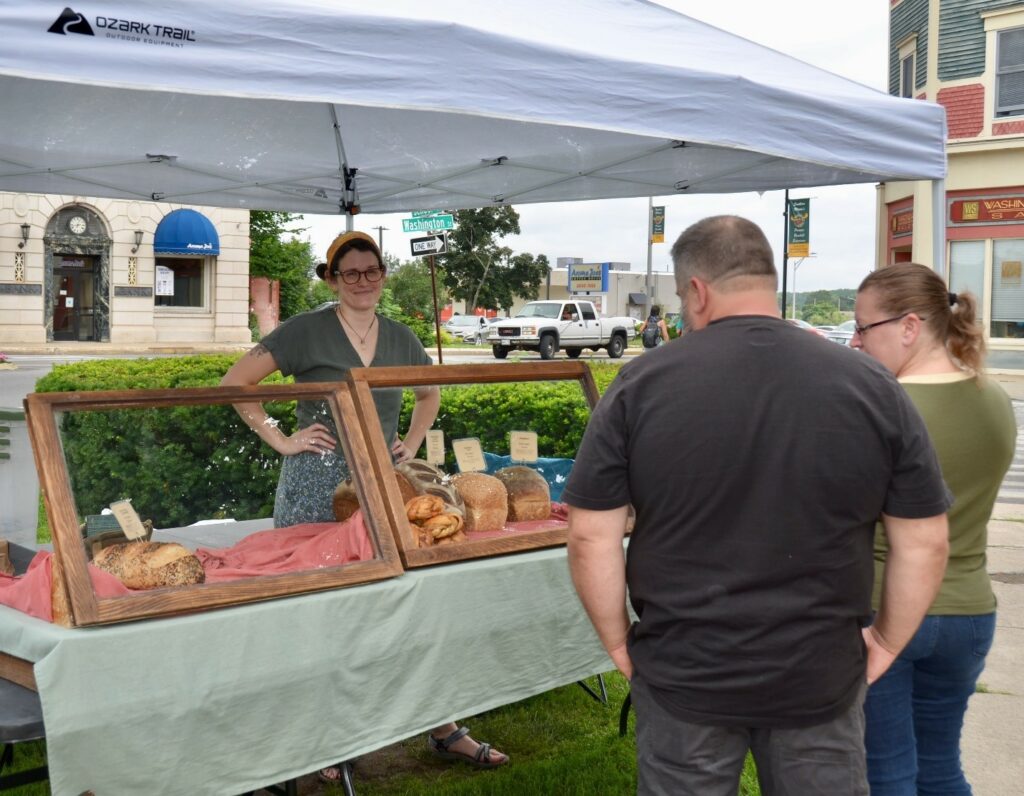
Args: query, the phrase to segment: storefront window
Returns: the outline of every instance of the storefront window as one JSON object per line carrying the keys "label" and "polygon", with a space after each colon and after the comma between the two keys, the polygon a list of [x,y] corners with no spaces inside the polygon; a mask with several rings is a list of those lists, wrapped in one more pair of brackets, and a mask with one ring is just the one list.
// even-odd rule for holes
{"label": "storefront window", "polygon": [[950,246],[950,289],[954,292],[968,292],[973,293],[978,303],[979,320],[983,321],[986,314],[983,300],[984,294],[984,273],[985,241],[953,241]]}
{"label": "storefront window", "polygon": [[165,258],[156,258],[155,303],[157,307],[189,307],[200,308],[204,306],[203,274],[203,259]]}
{"label": "storefront window", "polygon": [[991,337],[1024,338],[1024,275],[1021,270],[1024,263],[1024,239],[993,240],[993,256],[991,318]]}

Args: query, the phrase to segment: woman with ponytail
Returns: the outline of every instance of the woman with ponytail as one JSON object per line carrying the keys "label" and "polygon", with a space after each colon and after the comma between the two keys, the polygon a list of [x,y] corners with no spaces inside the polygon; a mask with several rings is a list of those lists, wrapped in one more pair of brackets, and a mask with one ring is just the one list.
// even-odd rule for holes
{"label": "woman with ponytail", "polygon": [[[974,295],[950,293],[942,279],[927,266],[903,262],[873,272],[860,284],[856,301],[856,325],[851,345],[878,359],[899,379],[924,419],[955,502],[949,513],[950,555],[942,587],[922,625],[886,674],[870,687],[865,705],[868,773],[872,796],[972,794],[960,765],[960,737],[967,704],[981,672],[994,635],[996,604],[986,567],[987,526],[1001,483],[1015,453],[1016,423],[1009,399],[995,381],[983,378],[984,340]],[[884,585],[881,580],[888,545],[880,525],[875,542],[875,609]]]}

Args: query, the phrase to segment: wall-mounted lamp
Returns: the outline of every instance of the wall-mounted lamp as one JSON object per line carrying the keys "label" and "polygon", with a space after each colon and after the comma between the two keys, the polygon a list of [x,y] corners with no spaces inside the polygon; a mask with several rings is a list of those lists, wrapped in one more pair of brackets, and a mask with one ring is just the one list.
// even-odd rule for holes
{"label": "wall-mounted lamp", "polygon": [[24,223],[20,225],[22,241],[18,243],[18,248],[24,248],[27,242],[31,228],[31,225],[27,223]]}
{"label": "wall-mounted lamp", "polygon": [[134,241],[135,245],[131,250],[132,253],[136,253],[141,244],[143,236],[143,230],[134,230]]}

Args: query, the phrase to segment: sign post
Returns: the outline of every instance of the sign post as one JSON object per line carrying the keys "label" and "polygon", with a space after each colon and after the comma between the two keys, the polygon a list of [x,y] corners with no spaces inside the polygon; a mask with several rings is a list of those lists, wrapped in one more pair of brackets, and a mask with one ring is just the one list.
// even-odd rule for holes
{"label": "sign post", "polygon": [[403,232],[440,232],[443,234],[411,239],[411,251],[413,256],[427,256],[430,271],[433,301],[435,333],[437,342],[438,364],[443,364],[443,355],[437,295],[435,258],[437,254],[447,254],[447,237],[443,232],[454,229],[454,215],[436,210],[416,210],[411,213],[412,217],[402,220]]}
{"label": "sign post", "polygon": [[443,364],[443,354],[441,340],[436,283],[435,256],[430,253],[428,261],[431,279],[433,301],[435,333],[437,342],[438,364]]}

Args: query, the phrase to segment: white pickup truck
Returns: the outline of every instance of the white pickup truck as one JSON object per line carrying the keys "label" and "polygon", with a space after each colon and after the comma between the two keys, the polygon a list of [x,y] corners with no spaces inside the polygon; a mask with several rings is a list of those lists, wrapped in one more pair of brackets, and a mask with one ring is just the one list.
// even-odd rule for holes
{"label": "white pickup truck", "polygon": [[510,350],[523,350],[538,351],[544,360],[552,359],[561,347],[570,358],[577,358],[584,349],[598,350],[604,347],[611,358],[620,358],[628,343],[635,335],[635,321],[628,317],[599,318],[591,301],[574,300],[546,300],[527,303],[514,317],[489,326],[487,341],[492,347],[494,357],[505,360]]}

